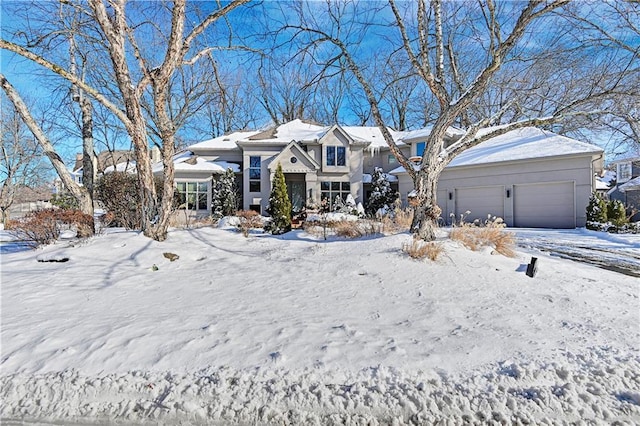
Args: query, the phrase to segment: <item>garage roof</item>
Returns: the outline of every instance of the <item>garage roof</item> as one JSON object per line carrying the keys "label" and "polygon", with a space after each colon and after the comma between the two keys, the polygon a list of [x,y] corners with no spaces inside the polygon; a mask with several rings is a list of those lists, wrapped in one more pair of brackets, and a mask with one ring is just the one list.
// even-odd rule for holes
{"label": "garage roof", "polygon": [[[604,151],[600,147],[533,127],[527,127],[511,131],[488,140],[459,154],[449,165],[451,167],[483,164],[519,160],[524,160],[567,155],[586,154],[596,154]],[[487,128],[487,132],[492,130]]]}

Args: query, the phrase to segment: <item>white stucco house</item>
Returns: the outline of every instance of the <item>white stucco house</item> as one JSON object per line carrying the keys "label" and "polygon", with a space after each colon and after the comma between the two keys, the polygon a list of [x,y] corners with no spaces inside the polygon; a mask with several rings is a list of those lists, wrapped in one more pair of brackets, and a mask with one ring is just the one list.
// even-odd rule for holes
{"label": "white stucco house", "polygon": [[[295,120],[266,130],[236,132],[194,144],[175,157],[177,190],[185,200],[198,200],[185,203],[194,215],[208,215],[211,208],[211,191],[213,179],[230,167],[235,171],[241,193],[242,209],[251,209],[266,214],[272,178],[278,163],[282,166],[294,210],[300,209],[307,203],[326,199],[331,202],[337,195],[344,199],[350,193],[357,202],[366,203],[371,174],[376,166],[389,173],[393,185],[405,200],[413,185],[408,175],[391,154],[378,128],[331,125],[327,126]],[[455,216],[470,210],[467,219],[484,218],[490,215],[503,217],[508,226],[570,228],[585,225],[585,208],[596,184],[595,176],[602,170],[604,151],[596,146],[534,128],[524,128],[496,137],[462,153],[443,171],[438,188],[438,199],[443,212],[443,220],[448,223],[451,213]],[[407,157],[421,156],[429,132],[427,128],[408,132],[392,132],[393,136]],[[463,133],[453,128],[446,134],[452,142]]]}

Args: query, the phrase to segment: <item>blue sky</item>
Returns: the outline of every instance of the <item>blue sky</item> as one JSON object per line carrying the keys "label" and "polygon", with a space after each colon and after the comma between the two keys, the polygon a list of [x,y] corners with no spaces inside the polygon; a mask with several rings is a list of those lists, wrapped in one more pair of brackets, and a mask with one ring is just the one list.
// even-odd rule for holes
{"label": "blue sky", "polygon": [[[381,71],[376,60],[389,58],[388,39],[398,37],[397,29],[388,25],[393,17],[385,2],[356,2],[354,8],[345,10],[345,18],[342,23],[342,34],[362,19],[377,23],[357,30],[351,37],[346,39],[363,68],[373,76],[379,75]],[[229,33],[225,22],[220,22],[203,35],[201,41],[208,44],[226,46],[247,43],[253,48],[262,49],[267,47],[267,42],[253,31],[263,23],[281,23],[288,19],[295,18],[294,3],[268,1],[261,4],[254,3],[235,11],[228,18],[236,37],[229,42]],[[26,99],[44,105],[52,98],[50,91],[50,83],[53,79],[42,77],[53,74],[3,49],[0,53],[0,66],[2,71]],[[217,52],[216,56],[223,70],[231,74],[251,75],[256,65],[248,60],[254,57],[236,52]],[[6,12],[7,8],[17,3],[3,1],[1,5],[3,12],[0,16],[3,36],[9,38],[8,32],[13,28],[34,24]],[[312,16],[320,26],[327,25],[328,21],[324,2],[308,2],[301,5],[312,11]],[[537,33],[527,39],[528,43],[522,49],[533,49],[544,43],[550,31],[542,21],[536,29]],[[488,41],[482,33],[463,32],[461,24],[456,34],[457,37],[466,37],[467,47],[472,48]],[[80,145],[76,140],[66,140],[62,152],[66,158],[72,157]],[[612,27],[612,31],[632,44],[639,45],[638,35]],[[399,6],[407,13],[407,22],[411,22],[415,6],[414,2],[400,2]],[[353,114],[349,109],[349,102],[345,100],[342,115],[343,124],[348,124]],[[331,55],[334,50],[325,43],[313,53],[319,56]],[[181,136],[192,141],[204,139],[209,136],[192,132]],[[473,70],[479,64],[475,59],[464,64],[466,73],[473,75]],[[213,3],[197,2],[196,5],[202,9],[202,14],[206,13]],[[460,21],[468,19],[477,21],[480,16],[472,16],[461,14],[456,18]],[[285,46],[290,34],[282,33],[280,40]],[[376,11],[362,11],[372,5],[380,6]],[[606,16],[601,16],[593,15],[599,22],[606,22]],[[510,8],[522,3],[505,3],[505,8]],[[457,7],[463,3],[451,2],[446,7]],[[580,34],[575,34],[574,42],[579,40]],[[198,21],[197,17],[193,14],[193,22]],[[268,122],[266,115],[261,123]],[[136,6],[146,5],[137,1]],[[593,55],[598,55],[600,51],[594,51]]]}

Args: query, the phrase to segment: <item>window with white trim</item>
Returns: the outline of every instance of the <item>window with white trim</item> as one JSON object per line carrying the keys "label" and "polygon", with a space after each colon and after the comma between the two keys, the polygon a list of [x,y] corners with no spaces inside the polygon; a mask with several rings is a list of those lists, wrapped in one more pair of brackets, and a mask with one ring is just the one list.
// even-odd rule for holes
{"label": "window with white trim", "polygon": [[426,147],[426,142],[418,142],[416,145],[416,156],[422,156]]}
{"label": "window with white trim", "polygon": [[249,156],[249,192],[261,192],[261,156]]}
{"label": "window with white trim", "polygon": [[208,182],[177,182],[176,184],[177,194],[179,202],[179,209],[196,210],[208,210],[208,197],[209,187]]}
{"label": "window with white trim", "polygon": [[625,182],[631,179],[632,177],[632,165],[631,161],[626,163],[618,163],[617,166],[617,182],[620,183]]}
{"label": "window with white trim", "polygon": [[326,146],[326,166],[346,166],[346,148],[342,146]]}
{"label": "window with white trim", "polygon": [[321,191],[321,200],[326,200],[330,208],[332,208],[334,204],[337,197],[341,197],[342,201],[346,201],[347,196],[350,194],[350,182],[336,182],[320,181]]}

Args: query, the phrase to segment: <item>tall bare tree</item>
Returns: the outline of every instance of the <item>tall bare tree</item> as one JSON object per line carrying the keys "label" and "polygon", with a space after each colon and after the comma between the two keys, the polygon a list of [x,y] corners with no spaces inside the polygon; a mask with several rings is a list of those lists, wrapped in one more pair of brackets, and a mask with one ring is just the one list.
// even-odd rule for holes
{"label": "tall bare tree", "polygon": [[57,153],[53,145],[42,128],[32,114],[26,104],[12,85],[8,81],[3,74],[0,73],[0,84],[6,95],[13,105],[17,113],[36,139],[43,153],[50,161],[57,173],[66,189],[79,201],[80,209],[84,212],[90,211],[93,214],[93,209],[92,198],[89,194],[86,188],[77,184],[66,167],[63,160]]}
{"label": "tall bare tree", "polygon": [[[195,52],[196,39],[212,24],[249,0],[235,0],[220,6],[193,26],[188,16],[186,0],[177,0],[170,4],[160,3],[141,4],[129,3],[125,0],[89,0],[86,4],[82,2],[69,1],[95,29],[93,34],[103,46],[108,56],[108,71],[116,81],[118,100],[111,99],[97,88],[88,84],[67,69],[33,52],[26,47],[4,39],[0,40],[0,48],[12,51],[43,66],[69,81],[90,96],[108,108],[123,124],[132,141],[136,157],[136,165],[142,203],[142,229],[145,235],[160,241],[165,240],[172,207],[174,169],[173,160],[177,127],[172,120],[170,90],[172,79],[179,68],[195,62],[201,56],[212,51],[211,45]],[[148,93],[151,99],[154,122],[161,140],[164,174],[163,191],[164,197],[159,199],[154,183],[149,145],[148,118],[143,107],[143,97]],[[162,44],[149,47],[148,41],[151,36],[162,37]]]}
{"label": "tall bare tree", "polygon": [[[389,0],[387,14],[376,14],[376,23],[381,24],[379,16],[393,16],[387,24],[395,28],[396,36],[375,39],[389,52],[401,52],[428,91],[437,109],[432,120],[432,127],[421,162],[417,165],[409,161],[400,150],[387,128],[388,123],[383,114],[379,90],[364,71],[368,63],[359,55],[358,46],[353,44],[354,32],[347,31],[343,23],[358,18],[362,23],[361,2],[327,2],[324,12],[317,4],[300,4],[296,14],[290,14],[281,32],[293,35],[302,49],[324,59],[328,67],[341,61],[346,64],[345,70],[356,77],[370,106],[373,119],[382,132],[391,151],[413,179],[415,189],[411,195],[412,203],[416,205],[412,228],[414,234],[425,240],[433,240],[441,211],[436,200],[438,179],[444,169],[456,155],[488,139],[520,127],[548,125],[573,115],[591,112],[590,100],[606,98],[616,92],[622,80],[630,78],[625,71],[638,58],[627,55],[616,56],[626,64],[619,68],[621,74],[595,76],[577,92],[577,97],[562,98],[543,115],[524,113],[518,121],[483,132],[479,131],[498,122],[505,114],[523,107],[519,102],[521,95],[511,99],[489,114],[476,117],[470,115],[480,99],[495,88],[496,78],[502,73],[523,74],[544,54],[553,54],[573,34],[556,31],[557,17],[554,13],[567,6],[571,0],[532,0],[526,3],[502,2],[491,0],[475,3],[444,2],[437,0],[402,3]],[[458,140],[449,144],[446,137],[447,131],[452,125],[463,125],[465,132]],[[374,33],[365,26],[357,29],[355,38],[362,39],[360,33],[368,31],[368,42],[373,43]],[[580,49],[580,44],[574,43],[571,48]]]}
{"label": "tall bare tree", "polygon": [[2,96],[2,105],[0,111],[0,219],[6,227],[8,218],[8,211],[14,203],[17,192],[24,187],[34,188],[42,185],[45,180],[46,169],[42,163],[42,153],[38,144],[32,137],[13,105],[8,102],[6,97]]}

